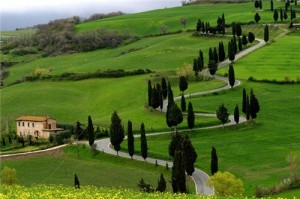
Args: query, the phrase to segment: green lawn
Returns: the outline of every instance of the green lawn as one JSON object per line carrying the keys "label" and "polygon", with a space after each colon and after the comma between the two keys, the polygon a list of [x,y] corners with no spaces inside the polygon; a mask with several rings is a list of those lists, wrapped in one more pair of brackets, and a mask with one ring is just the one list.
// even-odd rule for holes
{"label": "green lawn", "polygon": [[[74,174],[76,173],[80,181],[80,185],[93,185],[99,187],[121,187],[134,189],[138,189],[137,184],[142,177],[146,182],[156,187],[160,174],[163,173],[167,182],[171,175],[171,170],[161,166],[157,167],[155,165],[143,162],[128,159],[110,155],[100,152],[94,156],[91,152],[91,149],[87,146],[79,145],[79,159],[78,156],[78,149],[76,145],[72,146],[68,146],[63,149],[64,153],[58,153],[54,155],[47,155],[39,157],[33,157],[22,159],[1,160],[1,167],[6,167],[15,168],[17,171],[17,177],[19,181],[19,184],[26,186],[32,186],[35,184],[52,184],[72,186],[74,185]],[[193,181],[189,178],[186,179],[191,192],[194,192]],[[171,187],[170,183],[167,183],[168,190],[171,191]]]}
{"label": "green lawn", "polygon": [[[255,51],[247,56],[241,60],[236,61],[234,65],[234,69],[236,74],[236,79],[247,79],[251,76],[259,80],[263,79],[274,80],[272,79],[281,80],[285,80],[285,78],[296,81],[300,79],[300,64],[298,60],[299,55],[299,51],[300,39],[299,35],[292,34],[286,36],[275,42]],[[224,74],[229,69],[225,68],[218,71],[218,74]]]}
{"label": "green lawn", "polygon": [[[195,29],[198,18],[206,22],[210,22],[211,25],[216,25],[217,18],[223,14],[224,12],[227,25],[233,22],[245,22],[254,21],[254,16],[256,12],[253,2],[248,3],[240,3],[218,4],[203,4],[188,6],[166,9],[162,9],[141,13],[124,15],[90,22],[84,23],[77,25],[77,31],[82,31],[101,28],[105,28],[115,30],[128,30],[129,32],[139,36],[161,33],[160,28],[163,25],[167,25],[170,32],[179,30],[184,28],[180,23],[180,18],[184,17],[188,19],[186,29]],[[273,14],[269,10],[270,8],[268,0],[264,2],[264,11],[258,11],[261,17],[261,22],[266,23],[273,22]],[[274,1],[274,8],[285,5],[282,2]],[[141,25],[141,21],[144,23]]]}

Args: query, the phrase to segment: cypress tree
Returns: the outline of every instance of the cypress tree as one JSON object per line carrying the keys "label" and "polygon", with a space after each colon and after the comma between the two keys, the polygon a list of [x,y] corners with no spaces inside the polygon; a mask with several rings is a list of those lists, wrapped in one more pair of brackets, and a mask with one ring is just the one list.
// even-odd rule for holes
{"label": "cypress tree", "polygon": [[232,64],[229,65],[228,74],[229,83],[232,89],[233,85],[234,87],[235,81],[235,76],[234,69]]}
{"label": "cypress tree", "polygon": [[176,131],[177,131],[176,129],[177,125],[181,123],[183,120],[183,116],[181,111],[178,107],[176,103],[171,104],[173,105],[167,107],[167,112],[166,117],[167,121],[167,125],[170,127],[174,126],[175,130]]}
{"label": "cypress tree", "polygon": [[93,125],[92,121],[91,116],[88,116],[88,120],[87,133],[88,135],[89,145],[92,146],[94,142],[95,138],[94,128]]}
{"label": "cypress tree", "polygon": [[200,59],[195,59],[194,57],[193,64],[193,71],[195,72],[195,76],[198,76],[199,70],[199,65],[198,60]]}
{"label": "cypress tree", "polygon": [[251,32],[249,32],[248,35],[248,40],[251,44],[255,39],[255,35]]}
{"label": "cypress tree", "polygon": [[173,102],[174,104],[174,100],[173,93],[170,82],[168,82],[168,90],[167,88],[168,92],[167,94],[168,96],[168,107],[170,104],[170,107]]}
{"label": "cypress tree", "polygon": [[160,105],[159,92],[156,87],[153,87],[151,97],[151,106],[155,109],[159,107]]}
{"label": "cypress tree", "polygon": [[259,0],[259,8],[262,9],[262,0]]}
{"label": "cypress tree", "polygon": [[195,124],[195,114],[193,110],[193,107],[191,102],[189,102],[188,107],[188,113],[187,120],[188,126],[191,130],[194,126]]}
{"label": "cypress tree", "polygon": [[249,97],[247,94],[246,99],[246,119],[249,120],[250,118],[250,103],[249,105],[250,101],[249,103]]}
{"label": "cypress tree", "polygon": [[259,103],[256,97],[253,92],[253,90],[251,87],[250,98],[249,113],[251,117],[251,118],[255,119],[257,117],[257,113],[261,110],[260,109]]}
{"label": "cypress tree", "polygon": [[236,123],[237,125],[239,122],[239,109],[237,103],[234,110],[234,120]]}
{"label": "cypress tree", "polygon": [[273,0],[270,0],[270,7],[271,11],[275,10],[273,8]]}
{"label": "cypress tree", "polygon": [[213,54],[213,58],[217,64],[219,61],[219,59],[216,47],[214,47]]}
{"label": "cypress tree", "polygon": [[160,108],[162,111],[163,107],[163,103],[164,99],[163,94],[161,89],[160,88],[159,95]]}
{"label": "cypress tree", "polygon": [[297,6],[297,0],[294,0],[294,5]]}
{"label": "cypress tree", "polygon": [[124,138],[124,129],[122,125],[121,120],[118,115],[116,111],[114,111],[111,118],[110,133],[110,139],[111,143],[114,147],[114,150],[116,150],[118,156],[118,151],[120,151],[121,147],[122,146],[120,146]]}
{"label": "cypress tree", "polygon": [[233,36],[236,35],[236,26],[235,22],[232,22],[232,26],[231,24],[232,30],[232,34]]}
{"label": "cypress tree", "polygon": [[148,80],[148,106],[151,107],[152,92],[152,89],[151,80]]}
{"label": "cypress tree", "polygon": [[237,49],[236,38],[234,35],[231,41],[232,49],[233,49],[233,53],[236,54],[237,53]]}
{"label": "cypress tree", "polygon": [[161,83],[163,98],[166,99],[167,98],[167,94],[168,92],[166,80],[163,76],[161,82]]}
{"label": "cypress tree", "polygon": [[242,41],[241,37],[238,37],[238,47],[239,51],[242,51],[243,47],[242,46]]}
{"label": "cypress tree", "polygon": [[265,25],[264,32],[264,41],[267,43],[269,40],[269,32],[268,25]]}
{"label": "cypress tree", "polygon": [[213,51],[211,47],[209,49],[209,61],[212,60],[214,60]]}
{"label": "cypress tree", "polygon": [[281,7],[280,10],[280,20],[283,21],[283,11]]}
{"label": "cypress tree", "polygon": [[254,17],[256,23],[258,23],[259,22],[261,18],[259,14],[257,12]]}
{"label": "cypress tree", "polygon": [[146,161],[146,159],[148,156],[148,150],[147,141],[145,133],[145,129],[144,124],[143,122],[141,125],[140,131],[141,129],[141,138],[140,136],[141,144],[141,154],[145,161]]}
{"label": "cypress tree", "polygon": [[81,124],[78,120],[76,123],[75,131],[75,135],[78,140],[82,140],[84,136],[83,133],[83,129],[81,128]]}
{"label": "cypress tree", "polygon": [[179,81],[179,88],[182,93],[182,95],[187,88],[188,88],[188,84],[187,80],[184,76],[180,76]]}
{"label": "cypress tree", "polygon": [[197,32],[200,32],[202,25],[202,23],[200,19],[198,19],[196,27]]}
{"label": "cypress tree", "polygon": [[246,102],[247,104],[246,100],[247,96],[246,94],[246,90],[247,89],[243,88],[243,92],[242,105],[242,111],[245,115],[246,113],[247,105]]}
{"label": "cypress tree", "polygon": [[216,73],[218,66],[216,62],[214,61],[216,60],[210,60],[208,66],[209,71],[211,75],[214,75]]}
{"label": "cypress tree", "polygon": [[182,95],[181,98],[181,111],[184,112],[186,111],[186,103],[184,95]]}
{"label": "cypress tree", "polygon": [[278,14],[277,9],[275,9],[273,14],[273,18],[276,23],[278,19]]}
{"label": "cypress tree", "polygon": [[183,138],[182,147],[183,151],[182,151],[184,167],[187,174],[191,176],[195,170],[194,166],[194,162],[195,164],[197,158],[197,154],[188,136],[186,135],[184,139]]}
{"label": "cypress tree", "polygon": [[222,45],[220,41],[218,47],[218,51],[219,53],[218,54],[219,58],[218,58],[220,62],[224,60],[223,59],[222,55],[223,57],[222,52]]}
{"label": "cypress tree", "polygon": [[213,146],[212,148],[211,155],[211,174],[213,175],[218,172],[218,159],[217,155],[216,150]]}
{"label": "cypress tree", "polygon": [[284,19],[286,20],[288,17],[287,13],[288,12],[284,11]]}
{"label": "cypress tree", "polygon": [[224,129],[224,124],[228,121],[229,115],[228,111],[227,113],[227,108],[225,107],[223,103],[221,104],[223,105],[220,105],[216,112],[217,118],[222,122],[223,126]]}
{"label": "cypress tree", "polygon": [[242,28],[240,23],[237,23],[236,26],[236,34],[239,38],[242,34]]}
{"label": "cypress tree", "polygon": [[127,129],[128,139],[127,139],[128,141],[128,152],[131,158],[133,157],[134,153],[134,138],[132,128],[132,123],[129,119],[127,127],[128,131]]}
{"label": "cypress tree", "polygon": [[186,193],[186,180],[184,167],[183,162],[182,151],[176,149],[173,162],[172,173],[171,181],[173,192],[174,193],[180,192],[181,193]]}
{"label": "cypress tree", "polygon": [[74,182],[76,190],[77,189],[81,188],[80,187],[80,183],[78,178],[75,172]]}
{"label": "cypress tree", "polygon": [[206,31],[206,27],[204,22],[202,22],[201,29],[202,29],[202,33],[205,33]]}
{"label": "cypress tree", "polygon": [[156,190],[156,191],[161,192],[165,192],[166,190],[166,181],[162,173],[161,173],[159,181],[158,179],[158,184]]}
{"label": "cypress tree", "polygon": [[169,152],[169,155],[172,157],[174,157],[176,149],[177,150],[182,150],[182,144],[183,138],[179,133],[175,133],[175,135],[174,133],[172,139],[168,148]]}
{"label": "cypress tree", "polygon": [[228,44],[228,56],[230,61],[233,62],[235,58],[235,55],[232,43],[230,41]]}
{"label": "cypress tree", "polygon": [[2,137],[2,146],[6,146],[6,142],[4,137]]}
{"label": "cypress tree", "polygon": [[246,36],[244,34],[242,37],[242,43],[245,47],[247,45],[248,41]]}
{"label": "cypress tree", "polygon": [[204,62],[203,53],[201,49],[199,52],[199,61],[198,59],[199,65],[199,69],[201,72],[204,67]]}

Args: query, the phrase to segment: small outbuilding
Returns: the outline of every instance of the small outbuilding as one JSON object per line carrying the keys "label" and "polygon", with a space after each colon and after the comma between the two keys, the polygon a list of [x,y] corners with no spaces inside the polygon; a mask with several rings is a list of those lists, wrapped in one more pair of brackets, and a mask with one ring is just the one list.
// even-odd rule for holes
{"label": "small outbuilding", "polygon": [[47,115],[46,117],[40,116],[21,116],[16,119],[17,131],[18,136],[28,136],[30,135],[36,138],[41,138],[48,139],[50,135],[63,130],[62,128],[57,128],[57,124],[55,119],[49,118]]}

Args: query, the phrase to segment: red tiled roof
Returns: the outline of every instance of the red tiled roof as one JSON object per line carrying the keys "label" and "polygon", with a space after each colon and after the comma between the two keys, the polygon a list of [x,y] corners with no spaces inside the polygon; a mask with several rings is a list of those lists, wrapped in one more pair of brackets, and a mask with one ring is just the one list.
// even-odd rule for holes
{"label": "red tiled roof", "polygon": [[[16,121],[29,121],[42,122],[46,121],[47,117],[37,116],[21,116],[17,118]],[[50,119],[49,116],[48,119]]]}

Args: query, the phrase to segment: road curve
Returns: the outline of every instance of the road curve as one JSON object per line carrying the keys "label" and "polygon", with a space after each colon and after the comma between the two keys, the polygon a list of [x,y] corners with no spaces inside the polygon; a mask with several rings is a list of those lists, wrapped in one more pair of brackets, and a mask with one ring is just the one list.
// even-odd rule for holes
{"label": "road curve", "polygon": [[[212,195],[214,194],[214,190],[210,187],[205,184],[209,176],[204,172],[196,168],[192,176],[194,181],[197,194]],[[227,85],[221,88],[189,94],[185,95],[185,98],[191,98],[189,97],[199,96],[220,91],[229,89],[231,88],[229,84],[228,79],[223,77],[218,76],[214,76],[215,78],[228,83]],[[115,150],[110,147],[110,138],[95,141],[97,149],[106,153],[117,155]],[[239,53],[235,57],[235,61],[255,50],[267,44],[261,39],[256,39],[259,43]],[[11,157],[26,154],[43,153],[41,152],[55,150],[58,148],[64,147],[65,145],[55,147],[44,150],[15,154],[0,155],[0,157]],[[164,166],[168,163],[170,169],[174,163],[163,160],[155,159],[148,157],[147,162],[160,165]],[[205,127],[199,128],[195,128],[192,130],[208,129],[215,128],[219,128],[223,125],[216,125],[214,126]],[[218,64],[218,69],[231,63],[228,59]],[[194,115],[199,116],[216,117],[216,114],[207,114],[197,113]],[[161,132],[149,134],[146,136],[153,136],[161,134],[173,133],[173,131],[169,131],[165,132]],[[226,123],[225,126],[229,126],[235,124],[233,116],[229,116],[230,122]],[[132,158],[128,154],[123,152],[119,152],[119,156],[127,158]],[[145,160],[140,156],[134,156],[133,159],[141,161]],[[238,80],[236,80],[234,87],[238,86],[242,83]],[[244,122],[247,120],[243,117],[240,117],[240,123]],[[184,129],[182,130],[178,130],[178,132],[190,131],[190,129]],[[181,97],[174,97],[174,101],[178,101]],[[167,100],[164,101],[164,107],[168,107],[167,106]],[[161,111],[166,111],[166,108],[165,108]],[[139,137],[139,135],[135,135],[135,137]]]}

